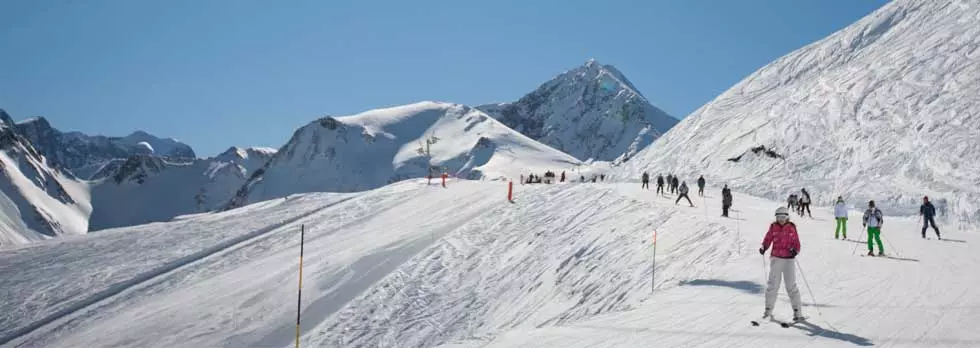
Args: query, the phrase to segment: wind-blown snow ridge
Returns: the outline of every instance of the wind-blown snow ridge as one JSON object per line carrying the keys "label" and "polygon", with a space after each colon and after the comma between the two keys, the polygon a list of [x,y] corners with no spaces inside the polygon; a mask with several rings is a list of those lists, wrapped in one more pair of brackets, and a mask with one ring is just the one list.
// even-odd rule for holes
{"label": "wind-blown snow ridge", "polygon": [[[703,173],[713,182],[726,182],[740,190],[782,200],[791,192],[806,187],[820,204],[828,204],[840,194],[861,206],[873,198],[889,215],[915,214],[924,194],[939,202],[945,200],[951,217],[962,222],[980,221],[980,111],[980,14],[980,2],[941,0],[896,0],[835,34],[789,54],[760,69],[689,116],[618,172],[619,178],[636,179],[643,171],[676,173],[691,178]],[[763,146],[768,152],[752,151]]]}
{"label": "wind-blown snow ridge", "polygon": [[92,212],[87,187],[48,163],[48,159],[43,156],[24,135],[6,112],[0,108],[0,246],[6,247],[64,235],[83,234],[87,231],[89,214]]}
{"label": "wind-blown snow ridge", "polygon": [[488,104],[478,107],[506,125],[532,138],[583,160],[626,161],[679,121],[652,105],[620,71],[610,65],[603,65],[591,58],[583,66],[564,72],[513,103]]}
{"label": "wind-blown snow ridge", "polygon": [[297,130],[287,144],[282,147],[262,169],[257,171],[240,190],[230,206],[239,206],[251,202],[280,197],[295,193],[326,191],[347,192],[376,188],[396,181],[427,176],[431,173],[437,177],[444,171],[453,176],[472,179],[516,178],[526,170],[558,170],[569,169],[581,163],[574,158],[535,141],[510,129],[477,109],[463,105],[434,102],[422,102],[413,104],[369,111],[351,116],[321,118]]}
{"label": "wind-blown snow ridge", "polygon": [[196,156],[191,147],[174,139],[161,139],[142,131],[137,131],[126,137],[91,136],[78,132],[62,132],[55,128],[43,117],[35,117],[17,123],[16,127],[38,150],[54,167],[66,169],[79,178],[89,180],[103,167],[113,161],[131,156],[152,154],[177,160],[193,160]]}

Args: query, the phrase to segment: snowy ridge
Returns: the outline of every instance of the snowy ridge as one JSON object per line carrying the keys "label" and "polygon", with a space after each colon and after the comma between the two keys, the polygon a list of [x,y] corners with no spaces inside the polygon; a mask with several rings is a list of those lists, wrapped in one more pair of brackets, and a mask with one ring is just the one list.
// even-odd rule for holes
{"label": "snowy ridge", "polygon": [[790,192],[806,187],[818,204],[829,204],[840,194],[861,207],[874,198],[888,215],[917,214],[922,196],[927,195],[936,203],[945,200],[951,219],[963,223],[980,221],[980,131],[980,2],[943,0],[896,0],[829,37],[791,53],[758,70],[708,104],[697,110],[618,171],[619,179],[637,180],[642,172],[673,173],[692,179],[703,173],[712,183],[728,183],[739,190],[783,201]]}
{"label": "snowy ridge", "polygon": [[125,137],[90,136],[79,132],[62,132],[55,128],[44,117],[36,117],[16,123],[16,127],[38,150],[54,167],[69,170],[78,178],[89,180],[103,167],[113,160],[126,158],[130,156],[152,154],[177,160],[193,160],[196,156],[191,147],[173,139],[161,139],[141,131],[137,131]]}
{"label": "snowy ridge", "polygon": [[96,208],[91,217],[91,229],[96,230],[155,222],[166,221],[181,215],[204,212],[222,208],[254,172],[264,166],[274,153],[266,150],[245,149],[234,147],[220,155],[212,158],[180,162],[173,162],[165,158],[154,156],[133,156],[125,160],[117,160],[109,163],[92,177],[97,181],[92,183],[92,204]]}
{"label": "snowy ridge", "polygon": [[87,187],[70,176],[50,167],[47,161],[17,129],[14,122],[4,111],[0,109],[0,246],[6,247],[64,235],[83,234],[87,232],[89,215],[93,209],[89,203]]}
{"label": "snowy ridge", "polygon": [[431,167],[436,177],[445,171],[457,178],[481,179],[516,178],[526,170],[559,170],[579,165],[578,160],[530,139],[508,128],[477,109],[463,105],[433,102],[420,103],[374,110],[351,116],[322,118],[298,129],[288,143],[279,150],[263,169],[257,171],[242,188],[231,203],[232,207],[296,193],[325,191],[346,192],[371,189],[402,180],[428,176]]}
{"label": "snowy ridge", "polygon": [[676,124],[678,120],[652,105],[626,78],[623,74],[610,65],[602,65],[591,59],[582,66],[562,73],[515,102],[483,105],[476,107],[489,114],[509,127],[545,144],[570,154],[582,160],[626,161]]}

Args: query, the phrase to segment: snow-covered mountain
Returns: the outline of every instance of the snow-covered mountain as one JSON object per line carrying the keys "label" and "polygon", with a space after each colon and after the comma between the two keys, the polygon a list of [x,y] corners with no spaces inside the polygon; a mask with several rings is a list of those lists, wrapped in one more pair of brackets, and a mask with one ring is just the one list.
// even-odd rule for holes
{"label": "snow-covered mountain", "polygon": [[53,166],[69,170],[79,178],[88,180],[105,165],[115,159],[124,159],[130,156],[151,154],[174,159],[194,159],[196,155],[190,146],[173,139],[161,139],[141,131],[137,131],[125,137],[90,136],[79,132],[62,132],[55,128],[42,116],[18,122],[16,126],[22,134],[28,138]]}
{"label": "snow-covered mountain", "polygon": [[788,54],[755,72],[712,101],[700,108],[628,163],[618,173],[623,178],[638,180],[641,171],[674,172],[690,179],[703,172],[712,182],[733,184],[737,189],[772,198],[784,199],[792,191],[806,187],[819,203],[828,204],[840,194],[865,207],[867,200],[875,199],[887,214],[915,214],[924,194],[936,201],[947,199],[949,214],[963,221],[980,221],[980,17],[980,2],[948,0],[896,0],[833,35]]}
{"label": "snow-covered mountain", "polygon": [[454,176],[473,179],[517,178],[524,171],[564,170],[580,164],[575,158],[537,142],[509,128],[477,109],[463,105],[431,102],[420,103],[374,110],[351,116],[321,118],[297,130],[287,144],[283,146],[261,171],[257,171],[231,202],[232,206],[304,192],[346,192],[366,190],[409,178],[426,176],[432,167],[438,167],[437,177],[443,170]]}
{"label": "snow-covered mountain", "polygon": [[25,243],[68,234],[83,234],[87,232],[89,215],[92,209],[90,204],[86,185],[57,169],[50,166],[48,161],[17,128],[15,123],[5,111],[0,110],[0,246],[6,246]]}
{"label": "snow-covered mountain", "polygon": [[590,58],[583,66],[562,73],[515,102],[483,105],[477,107],[511,128],[545,144],[567,153],[581,160],[626,161],[676,124],[678,120],[652,105],[617,69],[610,65],[602,65]]}
{"label": "snow-covered mountain", "polygon": [[179,162],[153,155],[135,155],[123,160],[113,160],[92,177],[97,180],[92,183],[92,204],[95,208],[91,216],[91,229],[95,230],[169,220],[180,215],[209,211],[223,207],[254,172],[262,167],[275,153],[274,149],[233,147],[216,157]]}

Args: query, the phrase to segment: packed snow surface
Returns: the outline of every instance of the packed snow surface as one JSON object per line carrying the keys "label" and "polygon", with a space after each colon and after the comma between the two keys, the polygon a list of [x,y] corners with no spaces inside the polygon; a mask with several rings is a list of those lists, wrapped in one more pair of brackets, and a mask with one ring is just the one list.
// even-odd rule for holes
{"label": "packed snow surface", "polygon": [[[756,251],[776,207],[782,203],[736,193],[732,218],[719,217],[720,190],[711,187],[705,198],[694,196],[695,208],[639,188],[638,184],[515,185],[515,202],[505,201],[506,182],[450,181],[448,189],[416,179],[361,193],[312,193],[261,202],[225,212],[188,216],[176,221],[110,230],[0,251],[0,286],[6,293],[0,308],[0,347],[292,347],[295,325],[300,227],[305,225],[305,256],[303,262],[302,347],[786,347],[821,346],[970,347],[980,345],[980,333],[973,329],[980,316],[980,299],[972,292],[980,282],[976,233],[944,232],[945,240],[920,239],[918,221],[887,216],[882,234],[889,257],[867,257],[857,210],[851,212],[849,240],[834,240],[832,215],[829,207],[815,207],[813,219],[794,217],[802,238],[799,281],[810,323],[786,329],[765,321],[759,328],[748,324],[763,313],[764,259]],[[775,315],[787,320],[791,312],[782,288]],[[656,273],[651,267],[656,252]]]}
{"label": "packed snow surface", "polygon": [[620,169],[616,179],[638,180],[642,171],[679,174],[688,178],[703,174],[712,182],[727,182],[738,190],[783,201],[791,192],[806,187],[816,201],[829,205],[839,194],[853,201],[875,200],[887,206],[890,214],[916,214],[923,195],[938,203],[945,198],[950,215],[962,223],[973,224],[980,220],[980,75],[980,1],[945,0],[896,0],[831,36],[789,54],[760,69],[689,116]]}

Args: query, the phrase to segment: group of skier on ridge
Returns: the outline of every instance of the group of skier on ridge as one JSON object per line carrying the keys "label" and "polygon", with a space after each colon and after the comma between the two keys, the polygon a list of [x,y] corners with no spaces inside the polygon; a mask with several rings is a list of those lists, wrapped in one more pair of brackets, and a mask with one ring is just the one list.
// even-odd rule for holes
{"label": "group of skier on ridge", "polygon": [[[666,178],[661,174],[658,174],[656,181],[656,193],[660,195],[665,195],[669,192],[671,194],[678,194],[675,204],[678,204],[682,198],[687,200],[690,206],[693,207],[693,203],[688,195],[689,191],[686,181],[682,181],[676,176],[672,174],[668,174]],[[698,195],[704,197],[704,189],[706,182],[703,176],[702,176],[697,179],[698,191]],[[641,175],[642,189],[649,189],[650,175],[645,172]],[[723,215],[727,216],[727,212]],[[665,183],[667,188],[665,189]]]}
{"label": "group of skier on ridge", "polygon": [[[764,318],[771,318],[781,279],[789,296],[794,315],[793,321],[805,320],[801,311],[802,303],[800,297],[800,292],[795,279],[795,258],[802,249],[795,224],[789,220],[789,208],[795,208],[802,217],[804,207],[809,214],[810,197],[805,188],[794,204],[794,193],[790,198],[788,207],[778,207],[775,213],[776,221],[771,224],[758,252],[763,255],[770,249],[770,272],[766,292]],[[862,216],[862,226],[867,228],[867,236],[868,256],[874,256],[874,244],[878,245],[878,256],[886,256],[880,235],[884,219],[881,211],[872,199]],[[835,239],[842,237],[847,241],[847,228],[848,210],[842,196],[838,196],[834,208],[836,222]],[[920,208],[920,214],[923,219],[922,238],[926,238],[926,229],[931,225],[936,234],[937,238],[941,239],[940,233],[935,223],[936,209],[926,195]]]}
{"label": "group of skier on ridge", "polygon": [[[765,305],[764,318],[771,318],[780,283],[784,281],[793,311],[793,321],[805,320],[802,311],[802,303],[799,289],[796,283],[795,259],[801,249],[801,245],[796,226],[790,219],[791,210],[802,217],[807,216],[812,217],[810,206],[813,201],[808,191],[804,187],[800,192],[790,194],[786,207],[779,206],[775,212],[775,221],[771,223],[759,250],[760,254],[765,255],[766,251],[770,251],[770,268],[765,295]],[[867,231],[868,256],[874,256],[874,244],[879,248],[878,256],[885,256],[881,235],[881,228],[884,221],[882,212],[872,199],[863,213],[862,225]],[[677,176],[670,174],[665,177],[661,174],[656,177],[657,195],[677,194],[676,205],[683,197],[693,207],[690,199],[686,182],[679,180]],[[848,208],[842,196],[838,196],[834,206],[834,213],[836,222],[835,239],[847,239]],[[922,238],[926,238],[926,231],[930,224],[935,231],[937,238],[941,239],[940,233],[935,223],[936,207],[924,196],[919,212],[923,219]],[[727,217],[732,203],[731,189],[726,184],[722,190],[722,216]],[[641,175],[642,189],[649,189],[650,175],[645,172]],[[701,175],[697,180],[699,195],[703,197],[705,178]]]}

